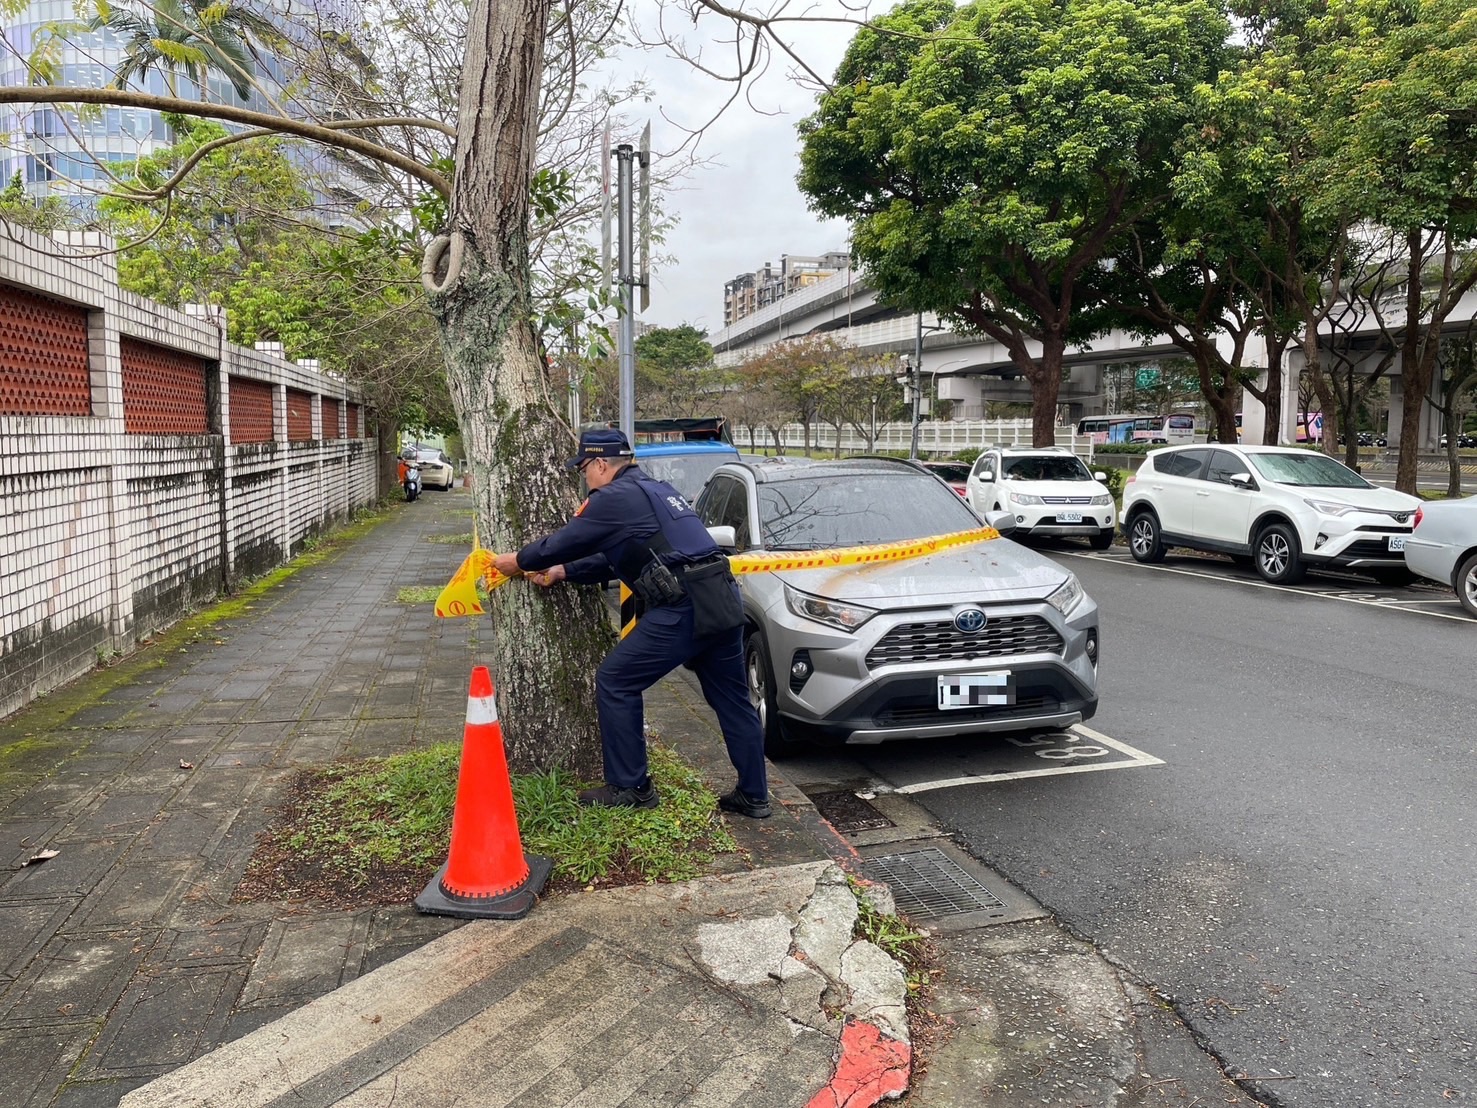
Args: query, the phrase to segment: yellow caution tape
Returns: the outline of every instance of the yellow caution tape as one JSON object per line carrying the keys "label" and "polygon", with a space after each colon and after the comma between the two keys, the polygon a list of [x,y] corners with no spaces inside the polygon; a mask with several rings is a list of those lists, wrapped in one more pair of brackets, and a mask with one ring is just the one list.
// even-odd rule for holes
{"label": "yellow caution tape", "polygon": [[[992,528],[980,529],[900,542],[781,554],[754,553],[731,555],[729,561],[733,573],[738,574],[882,564],[916,558],[948,549],[999,538],[999,532]],[[461,565],[436,602],[436,616],[443,617],[484,614],[476,590],[476,579],[481,576],[488,592],[504,584],[510,579],[494,569],[494,554],[474,545],[474,550]],[[627,636],[635,626],[634,601],[628,589],[622,584],[621,638]]]}
{"label": "yellow caution tape", "polygon": [[758,553],[732,555],[729,560],[733,573],[738,574],[876,564],[911,559],[955,547],[1000,538],[999,532],[992,528],[981,528],[970,531],[892,543],[781,554]]}

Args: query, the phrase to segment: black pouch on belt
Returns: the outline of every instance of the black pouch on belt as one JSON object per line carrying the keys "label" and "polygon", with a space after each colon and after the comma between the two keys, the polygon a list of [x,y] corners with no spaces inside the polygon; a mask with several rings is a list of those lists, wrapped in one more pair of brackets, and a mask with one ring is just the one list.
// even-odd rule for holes
{"label": "black pouch on belt", "polygon": [[683,571],[683,584],[694,606],[694,633],[698,636],[707,636],[731,630],[743,624],[742,600],[727,559],[721,556],[708,562],[686,567]]}
{"label": "black pouch on belt", "polygon": [[665,606],[676,603],[684,597],[684,591],[681,583],[672,569],[653,556],[644,571],[631,582],[632,591],[648,609]]}

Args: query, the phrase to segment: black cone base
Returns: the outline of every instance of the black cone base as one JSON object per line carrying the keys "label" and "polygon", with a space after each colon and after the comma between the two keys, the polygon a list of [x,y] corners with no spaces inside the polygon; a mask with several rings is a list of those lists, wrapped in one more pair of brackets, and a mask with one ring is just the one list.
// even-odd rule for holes
{"label": "black cone base", "polygon": [[472,919],[518,920],[528,914],[549,877],[552,865],[551,858],[524,854],[530,872],[522,884],[506,893],[487,897],[467,897],[446,891],[441,883],[448,864],[441,866],[425,889],[413,902],[420,913]]}

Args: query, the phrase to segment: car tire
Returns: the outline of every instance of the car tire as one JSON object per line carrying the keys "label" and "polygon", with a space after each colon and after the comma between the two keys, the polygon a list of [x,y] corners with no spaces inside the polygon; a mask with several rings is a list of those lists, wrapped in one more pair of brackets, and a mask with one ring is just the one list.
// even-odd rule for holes
{"label": "car tire", "polygon": [[1306,572],[1306,567],[1301,557],[1300,545],[1296,532],[1290,525],[1283,523],[1271,523],[1260,530],[1253,545],[1255,565],[1258,574],[1269,583],[1281,585],[1292,585],[1302,580]]}
{"label": "car tire", "polygon": [[1455,589],[1457,597],[1463,608],[1473,617],[1477,617],[1477,553],[1473,553],[1462,562],[1457,571],[1455,578]]}
{"label": "car tire", "polygon": [[785,734],[778,710],[774,673],[766,643],[761,633],[752,630],[745,638],[745,672],[750,700],[759,716],[766,756],[772,760],[779,760],[795,754],[800,746]]}
{"label": "car tire", "polygon": [[1105,550],[1111,547],[1115,538],[1115,533],[1113,529],[1109,528],[1100,531],[1091,537],[1089,541],[1092,549],[1097,550]]}
{"label": "car tire", "polygon": [[1153,512],[1148,510],[1137,513],[1128,523],[1127,532],[1131,555],[1138,562],[1147,564],[1161,562],[1166,554],[1158,521]]}

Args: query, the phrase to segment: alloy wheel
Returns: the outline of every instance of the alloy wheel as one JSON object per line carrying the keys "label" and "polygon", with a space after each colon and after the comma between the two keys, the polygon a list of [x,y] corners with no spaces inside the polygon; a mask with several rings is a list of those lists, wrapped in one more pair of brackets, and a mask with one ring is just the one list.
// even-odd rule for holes
{"label": "alloy wheel", "polygon": [[1144,516],[1135,521],[1132,531],[1132,542],[1133,552],[1140,557],[1145,557],[1153,550],[1155,543],[1155,536],[1153,524]]}
{"label": "alloy wheel", "polygon": [[767,733],[768,726],[767,713],[767,693],[761,660],[757,651],[751,649],[747,653],[747,671],[749,698],[758,715],[763,733]]}
{"label": "alloy wheel", "polygon": [[1277,532],[1271,532],[1264,536],[1259,547],[1262,568],[1268,576],[1279,577],[1284,574],[1289,563],[1291,555],[1290,547],[1285,537]]}

